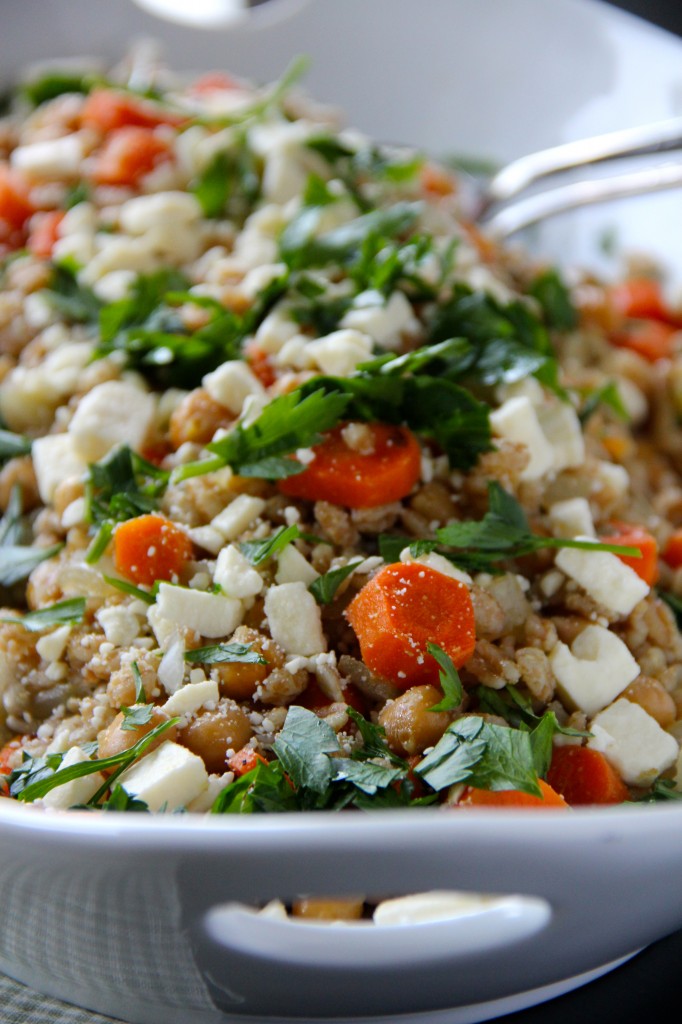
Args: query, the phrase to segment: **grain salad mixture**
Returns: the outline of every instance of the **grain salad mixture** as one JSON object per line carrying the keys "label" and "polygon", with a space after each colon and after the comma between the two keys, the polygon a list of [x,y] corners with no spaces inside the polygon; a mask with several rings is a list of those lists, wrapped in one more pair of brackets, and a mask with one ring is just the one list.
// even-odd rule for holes
{"label": "grain salad mixture", "polygon": [[181,84],[161,67],[136,68],[128,61],[106,75],[70,70],[32,75],[16,89],[0,122],[0,793],[45,808],[224,813],[439,805],[447,811],[480,806],[568,807],[680,798],[679,743],[682,739],[682,639],[675,616],[682,611],[682,316],[667,302],[654,272],[639,268],[615,286],[573,273],[568,284],[555,270],[493,245],[462,214],[456,176],[414,152],[377,146],[304,97],[293,69],[277,84],[259,88],[217,72]]}

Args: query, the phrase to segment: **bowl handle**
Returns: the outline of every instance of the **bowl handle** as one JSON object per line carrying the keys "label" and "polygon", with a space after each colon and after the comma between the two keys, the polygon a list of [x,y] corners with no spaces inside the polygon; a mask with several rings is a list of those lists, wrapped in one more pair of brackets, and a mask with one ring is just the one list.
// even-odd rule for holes
{"label": "bowl handle", "polygon": [[511,944],[528,937],[546,926],[551,916],[550,907],[544,899],[523,895],[473,898],[468,894],[465,902],[457,902],[433,919],[408,921],[394,924],[376,924],[369,921],[345,922],[326,922],[270,916],[236,902],[216,906],[207,913],[204,922],[208,935],[229,953],[238,953],[263,963],[294,964],[318,969],[324,965],[353,970],[359,968],[399,967],[406,963],[431,962],[435,959],[479,953]]}

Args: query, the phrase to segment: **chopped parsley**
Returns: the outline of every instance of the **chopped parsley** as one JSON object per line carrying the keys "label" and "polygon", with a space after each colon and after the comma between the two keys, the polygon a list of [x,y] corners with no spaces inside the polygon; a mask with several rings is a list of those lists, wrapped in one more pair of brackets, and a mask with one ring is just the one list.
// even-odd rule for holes
{"label": "chopped parsley", "polygon": [[121,726],[122,731],[135,731],[140,727],[149,723],[153,717],[154,705],[145,703],[137,703],[135,705],[121,708],[123,719]]}
{"label": "chopped parsley", "polygon": [[439,667],[439,681],[444,694],[443,699],[428,710],[432,711],[448,711],[453,710],[460,706],[464,698],[464,689],[455,666],[449,656],[436,644],[429,642],[427,646],[427,651],[436,661]]}
{"label": "chopped parsley", "polygon": [[257,567],[264,564],[281,551],[289,544],[301,537],[301,532],[297,525],[293,524],[289,526],[282,527],[265,539],[245,541],[239,544],[239,549],[252,565]]}
{"label": "chopped parsley", "polygon": [[85,598],[79,597],[60,601],[27,613],[22,616],[0,616],[0,622],[12,623],[20,625],[31,632],[38,632],[60,626],[80,624],[83,620],[86,603]]}
{"label": "chopped parsley", "polygon": [[339,587],[353,572],[362,562],[362,558],[330,571],[320,576],[309,585],[308,589],[314,596],[318,604],[325,605],[332,603]]}
{"label": "chopped parsley", "polygon": [[185,652],[184,659],[188,663],[215,664],[233,663],[250,664],[268,664],[267,660],[249,644],[244,644],[235,642],[230,644],[215,644],[193,649]]}
{"label": "chopped parsley", "polygon": [[30,439],[22,435],[11,432],[5,429],[0,429],[0,464],[6,460],[17,457],[21,457],[30,454],[32,443]]}

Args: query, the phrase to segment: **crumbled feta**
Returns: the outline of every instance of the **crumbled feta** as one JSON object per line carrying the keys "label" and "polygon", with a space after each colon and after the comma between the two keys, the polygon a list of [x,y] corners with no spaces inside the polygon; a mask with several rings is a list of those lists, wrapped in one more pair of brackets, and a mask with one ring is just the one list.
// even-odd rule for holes
{"label": "crumbled feta", "polygon": [[371,358],[372,350],[372,337],[357,330],[341,329],[321,338],[308,342],[307,349],[308,354],[322,373],[339,376],[346,376],[352,374],[360,363],[364,362]]}
{"label": "crumbled feta", "polygon": [[[564,548],[557,553],[555,564],[568,576],[577,582],[595,601],[614,614],[627,616],[639,602],[649,593],[650,587],[634,570],[614,554],[609,552]],[[575,539],[588,540],[593,538],[583,536]]]}
{"label": "crumbled feta", "polygon": [[72,626],[65,625],[55,629],[39,638],[36,644],[36,649],[41,658],[48,662],[55,662],[60,660],[64,652],[71,632]]}
{"label": "crumbled feta", "polygon": [[226,541],[236,540],[252,525],[265,509],[266,503],[260,498],[245,494],[240,494],[222,511],[211,520],[210,526],[221,534]]}
{"label": "crumbled feta", "polygon": [[142,446],[153,422],[155,413],[155,402],[152,395],[125,381],[112,380],[97,385],[82,398],[69,425],[69,434],[72,439],[76,452],[89,462],[97,461],[119,444],[126,444],[137,451]]}
{"label": "crumbled feta", "polygon": [[67,479],[81,477],[87,470],[87,462],[75,449],[71,434],[49,434],[34,440],[32,447],[32,459],[40,496],[43,503],[47,505],[52,501],[57,487]]}
{"label": "crumbled feta", "polygon": [[208,702],[217,702],[220,698],[218,683],[214,680],[209,679],[198,682],[189,683],[177,689],[160,708],[170,717],[190,715],[197,711]]}
{"label": "crumbled feta", "polygon": [[318,578],[319,574],[293,544],[287,544],[277,555],[277,568],[275,579],[277,584],[293,583],[299,581],[308,586]]}
{"label": "crumbled feta", "polygon": [[157,605],[160,616],[180,626],[191,629],[204,636],[212,639],[230,635],[241,622],[243,613],[240,601],[222,595],[199,591],[166,583],[160,583],[158,592]]}
{"label": "crumbled feta", "polygon": [[585,447],[583,431],[576,412],[571,405],[556,398],[549,398],[536,409],[541,428],[553,451],[552,468],[556,473],[566,468],[573,468],[582,465],[585,460]]}
{"label": "crumbled feta", "polygon": [[[42,797],[42,803],[45,807],[58,810],[65,810],[75,806],[85,804],[91,799],[104,783],[104,776],[99,772],[94,772],[64,783],[51,790]],[[80,747],[73,746],[65,755],[57,772],[92,759]]]}
{"label": "crumbled feta", "polygon": [[224,406],[237,416],[241,413],[244,402],[249,395],[256,395],[261,396],[265,394],[265,389],[259,380],[243,360],[231,360],[222,364],[215,370],[204,377],[202,382],[211,397],[217,402]]}
{"label": "crumbled feta", "polygon": [[378,346],[386,350],[396,350],[400,347],[403,334],[416,334],[420,328],[411,304],[405,295],[400,291],[394,291],[387,301],[379,291],[369,290],[359,294],[354,300],[352,308],[348,310],[340,322],[340,327],[354,329],[370,336]]}
{"label": "crumbled feta", "polygon": [[554,503],[549,509],[548,515],[554,536],[562,538],[575,538],[579,536],[597,538],[589,503],[585,498],[577,497]]}
{"label": "crumbled feta", "polygon": [[406,563],[418,563],[443,574],[464,584],[469,587],[473,584],[472,577],[464,571],[458,568],[446,558],[436,552],[430,552],[414,557],[411,553],[409,547],[405,547],[400,554],[400,561]]}
{"label": "crumbled feta", "polygon": [[226,596],[242,599],[256,596],[263,590],[263,578],[257,570],[235,545],[231,544],[222,549],[218,556],[213,576],[215,582],[219,584]]}
{"label": "crumbled feta", "polygon": [[538,480],[553,468],[554,452],[542,429],[536,409],[527,396],[518,396],[506,400],[501,407],[490,414],[490,421],[493,433],[515,443],[524,445],[527,449],[530,457],[527,465],[521,473],[522,478],[528,480]]}
{"label": "crumbled feta", "polygon": [[257,344],[265,353],[272,354],[278,352],[286,342],[300,332],[297,324],[287,316],[286,311],[280,307],[275,307],[261,322],[254,337]]}
{"label": "crumbled feta", "polygon": [[600,625],[589,625],[574,639],[571,649],[560,640],[552,650],[549,656],[550,665],[557,681],[557,690],[563,699],[571,706],[592,715],[608,705],[639,675],[640,669],[625,643],[614,633]]}
{"label": "crumbled feta", "polygon": [[283,647],[286,652],[291,654],[312,655],[326,651],[326,643],[322,627],[320,609],[313,596],[301,581],[272,586],[267,592],[265,598],[265,612],[273,639]]}
{"label": "crumbled feta", "polygon": [[166,741],[129,768],[119,778],[119,782],[128,793],[145,802],[154,813],[164,808],[169,812],[184,807],[199,796],[208,786],[208,775],[202,759],[184,747],[170,741]]}
{"label": "crumbled feta", "polygon": [[65,178],[72,178],[80,174],[82,162],[86,154],[86,136],[79,132],[75,132],[57,138],[43,140],[18,146],[11,152],[10,159],[11,165],[29,178],[47,180],[61,180]]}
{"label": "crumbled feta", "polygon": [[127,607],[119,605],[109,607],[104,606],[95,613],[95,617],[102,628],[108,641],[120,647],[129,647],[139,634],[139,619]]}
{"label": "crumbled feta", "polygon": [[678,743],[671,734],[662,729],[658,722],[639,705],[624,698],[620,698],[596,716],[590,724],[591,737],[588,741],[588,747],[603,753],[616,769],[626,783],[639,786],[646,786],[675,763],[679,753]]}

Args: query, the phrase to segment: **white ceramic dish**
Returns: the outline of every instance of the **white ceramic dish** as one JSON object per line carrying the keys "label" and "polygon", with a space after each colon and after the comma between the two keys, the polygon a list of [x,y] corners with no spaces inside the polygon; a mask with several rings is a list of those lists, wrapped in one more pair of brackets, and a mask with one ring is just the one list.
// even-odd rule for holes
{"label": "white ceramic dish", "polygon": [[[674,807],[575,812],[571,815],[418,813],[226,820],[150,819],[140,816],[50,815],[0,800],[0,884],[3,894],[0,970],[60,998],[141,1024],[236,1024],[245,1021],[319,1019],[466,1024],[531,1004],[589,979],[608,965],[682,925],[682,878],[679,871],[682,813]],[[275,78],[296,52],[312,55],[311,93],[346,110],[350,122],[384,139],[409,139],[435,152],[479,153],[503,160],[568,138],[681,113],[680,42],[591,0],[370,0],[317,0],[290,4],[287,16],[254,18],[229,32],[202,33],[155,20],[124,0],[24,0],[3,17],[0,68],[8,81],[30,61],[89,53],[114,58],[140,33],[162,40],[170,64],[184,70],[222,66],[257,79]],[[480,916],[387,931],[255,922],[226,904],[313,893],[364,891],[379,897],[435,888],[460,889],[519,897]],[[618,207],[622,242],[670,257],[678,253],[682,211],[669,196]],[[613,210],[546,226],[533,241],[546,253],[593,260],[593,241],[614,216]]]}

